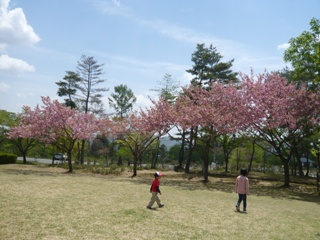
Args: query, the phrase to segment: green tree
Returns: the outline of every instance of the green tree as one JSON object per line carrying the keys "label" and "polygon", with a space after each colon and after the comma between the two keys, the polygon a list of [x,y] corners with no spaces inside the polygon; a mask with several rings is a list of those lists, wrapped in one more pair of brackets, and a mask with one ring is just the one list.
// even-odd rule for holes
{"label": "green tree", "polygon": [[[76,101],[78,106],[78,109],[82,112],[88,113],[92,113],[98,115],[103,115],[104,112],[103,105],[101,98],[102,98],[102,93],[108,91],[108,89],[104,87],[98,87],[99,85],[104,83],[107,80],[100,78],[103,73],[103,68],[104,64],[100,64],[91,56],[82,55],[80,59],[77,63],[78,63],[77,68],[77,74],[80,78],[79,84],[77,86],[77,90],[79,90],[81,94],[77,97]],[[83,164],[84,160],[85,140],[82,140],[81,144],[80,157],[80,163]]]}
{"label": "green tree", "polygon": [[310,151],[313,156],[317,158],[316,159],[318,167],[318,172],[320,172],[320,135],[319,130],[317,133],[310,137],[310,147],[311,147]]}
{"label": "green tree", "polygon": [[18,137],[20,138],[12,139],[11,140],[14,145],[14,147],[18,149],[19,153],[21,153],[23,158],[23,163],[25,164],[27,163],[26,158],[28,153],[31,149],[35,147],[38,142],[37,140],[29,138],[22,138]]}
{"label": "green tree", "polygon": [[[306,84],[308,90],[312,91],[320,87],[320,19],[312,18],[310,22],[310,31],[303,31],[298,37],[289,39],[289,47],[284,53],[284,61],[291,63],[292,70],[287,69],[283,71],[285,76],[289,79],[294,82],[299,86],[302,84]],[[301,152],[303,149],[301,143],[296,141],[291,144],[294,146],[293,151],[298,165],[299,171],[299,175],[302,176],[304,175],[303,171],[303,167],[301,161],[300,162]],[[308,125],[307,123],[304,127],[303,131],[307,133],[309,132]]]}
{"label": "green tree", "polygon": [[116,113],[116,115],[122,118],[125,116],[132,110],[133,106],[137,99],[134,94],[132,90],[130,89],[125,85],[121,84],[122,85],[116,86],[114,88],[114,93],[111,94],[111,97],[108,98],[110,107],[115,109]]}
{"label": "green tree", "polygon": [[159,97],[163,98],[164,99],[170,103],[174,102],[178,95],[179,95],[179,91],[178,90],[180,86],[179,87],[179,82],[173,79],[171,74],[166,73],[161,81],[157,83],[161,86],[160,87],[153,89],[150,90],[158,93]]}
{"label": "green tree", "polygon": [[310,22],[310,31],[305,31],[297,37],[289,39],[289,48],[285,50],[284,55],[284,61],[291,63],[293,70],[293,80],[297,82],[297,83],[301,82],[305,83],[312,89],[319,87],[320,81],[320,19],[312,18]]}
{"label": "green tree", "polygon": [[[150,90],[157,92],[159,97],[163,99],[169,103],[172,104],[174,103],[179,94],[179,90],[177,90],[181,87],[179,86],[179,82],[174,79],[173,79],[171,74],[166,73],[163,78],[162,81],[158,82],[159,86],[159,87]],[[184,147],[181,147],[179,161],[179,169],[180,167],[181,169],[184,156]],[[159,153],[160,147],[160,143],[158,140],[158,144],[157,151],[155,154],[157,161],[157,157],[161,154]],[[184,146],[184,143],[180,146]]]}
{"label": "green tree", "polygon": [[197,49],[192,55],[192,59],[191,59],[194,64],[192,68],[186,71],[194,76],[191,82],[194,85],[199,85],[204,87],[209,85],[214,82],[228,83],[233,82],[237,82],[237,73],[233,72],[231,69],[234,59],[226,62],[220,62],[223,57],[220,53],[218,53],[216,48],[211,45],[208,49],[203,42],[202,44],[197,44]]}
{"label": "green tree", "polygon": [[287,66],[285,67],[281,70],[275,71],[271,73],[273,73],[278,74],[284,77],[290,82],[296,82],[293,80],[294,72],[294,71]]}
{"label": "green tree", "polygon": [[1,150],[5,150],[4,148],[7,143],[7,138],[6,133],[11,129],[9,128],[17,124],[19,120],[18,119],[18,115],[14,113],[6,111],[7,110],[0,110],[0,152]]}
{"label": "green tree", "polygon": [[59,87],[57,92],[58,96],[63,97],[67,97],[63,100],[65,101],[64,105],[69,107],[72,108],[77,108],[76,103],[75,101],[77,89],[79,88],[79,84],[81,80],[80,76],[75,72],[71,71],[66,71],[66,75],[64,76],[63,81],[56,82],[56,83]]}
{"label": "green tree", "polygon": [[126,163],[129,167],[133,162],[134,156],[132,152],[131,153],[130,148],[125,145],[121,145],[121,140],[119,141],[115,141],[119,144],[117,144],[119,147],[118,151],[114,154],[118,159],[121,158],[122,158],[122,162],[123,164]]}
{"label": "green tree", "polygon": [[176,144],[172,146],[171,146],[168,152],[169,158],[169,160],[170,162],[175,161],[173,162],[174,164],[176,160],[177,162],[179,158],[180,147],[181,148],[180,144]]}
{"label": "green tree", "polygon": [[90,56],[82,55],[80,59],[77,63],[78,63],[77,68],[77,74],[80,78],[79,84],[77,85],[77,89],[82,93],[77,99],[79,106],[80,110],[86,113],[103,114],[104,110],[103,109],[103,104],[101,99],[102,97],[102,93],[108,91],[108,89],[104,87],[98,87],[98,85],[102,84],[107,80],[100,78],[103,73],[103,68],[104,64],[99,64],[94,58]]}
{"label": "green tree", "polygon": [[[79,61],[77,61],[77,65],[76,72],[72,71],[67,71],[63,81],[57,82],[56,83],[59,87],[57,94],[60,96],[66,96],[64,105],[72,108],[76,108],[80,111],[86,113],[91,113],[99,115],[103,115],[104,113],[103,104],[101,98],[103,97],[101,93],[108,91],[108,89],[104,87],[98,87],[102,84],[107,80],[100,78],[103,73],[103,68],[104,64],[100,64],[91,56],[82,55]],[[84,139],[81,143],[81,148],[78,142],[78,149],[80,149],[78,158],[82,164],[84,161],[84,156],[85,142]]]}
{"label": "green tree", "polygon": [[232,151],[237,147],[238,143],[237,139],[236,138],[235,134],[223,134],[218,137],[218,138],[221,143],[221,144],[223,151],[225,166],[225,172],[228,172],[228,169],[229,159]]}

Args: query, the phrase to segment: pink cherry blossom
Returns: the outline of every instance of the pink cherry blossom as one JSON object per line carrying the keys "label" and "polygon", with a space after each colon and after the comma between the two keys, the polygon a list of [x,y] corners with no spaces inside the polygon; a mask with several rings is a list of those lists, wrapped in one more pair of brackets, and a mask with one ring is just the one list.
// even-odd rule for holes
{"label": "pink cherry blossom", "polygon": [[98,121],[92,114],[79,113],[77,110],[66,107],[61,104],[56,100],[51,101],[50,97],[42,97],[43,105],[42,107],[37,106],[33,111],[30,107],[25,107],[24,112],[20,115],[21,120],[19,125],[12,128],[8,135],[11,138],[27,138],[40,140],[48,144],[53,144],[63,151],[68,153],[69,171],[72,172],[71,156],[73,147],[76,141],[81,140],[88,140],[93,138],[99,126]]}

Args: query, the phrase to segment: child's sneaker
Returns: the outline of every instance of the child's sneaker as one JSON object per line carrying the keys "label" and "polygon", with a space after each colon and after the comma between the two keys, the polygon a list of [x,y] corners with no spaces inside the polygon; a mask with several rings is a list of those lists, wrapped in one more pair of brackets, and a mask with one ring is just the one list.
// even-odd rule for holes
{"label": "child's sneaker", "polygon": [[164,204],[160,204],[159,207],[160,208],[164,207]]}
{"label": "child's sneaker", "polygon": [[148,206],[147,207],[148,209],[152,209],[152,207]]}
{"label": "child's sneaker", "polygon": [[242,211],[245,213],[247,213],[247,210],[245,209]]}
{"label": "child's sneaker", "polygon": [[240,212],[240,209],[238,205],[235,205],[237,211]]}

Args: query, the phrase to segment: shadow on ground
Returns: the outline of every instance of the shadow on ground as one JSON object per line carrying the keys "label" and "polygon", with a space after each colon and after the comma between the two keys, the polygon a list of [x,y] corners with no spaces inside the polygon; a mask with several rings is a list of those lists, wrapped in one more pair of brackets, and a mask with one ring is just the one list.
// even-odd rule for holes
{"label": "shadow on ground", "polygon": [[[313,202],[320,205],[320,196],[316,186],[316,180],[313,179],[309,181],[302,180],[302,183],[296,183],[294,180],[290,185],[290,187],[283,187],[283,183],[282,179],[278,180],[271,178],[258,178],[256,177],[250,178],[250,194],[257,196],[267,196],[279,199],[287,199]],[[235,192],[235,180],[237,175],[227,174],[210,174],[208,182],[203,182],[201,174],[193,173],[195,174],[186,174],[182,173],[170,174],[165,174],[161,181],[162,186],[169,186],[176,187],[182,190],[192,191],[195,190],[205,190],[220,191],[230,193]],[[150,185],[153,178],[152,173],[139,173],[135,180],[136,184],[145,184]]]}
{"label": "shadow on ground", "polygon": [[[315,179],[300,179],[302,180],[293,179],[289,188],[284,188],[282,179],[278,179],[269,177],[262,176],[249,177],[250,181],[250,193],[256,196],[268,196],[273,198],[282,199],[280,198],[312,202],[320,204],[320,195],[317,190],[316,181]],[[203,182],[203,176],[199,173],[193,173],[187,174],[179,172],[167,171],[169,172],[164,172],[164,176],[161,180],[161,185],[175,187],[187,191],[201,190],[220,191],[230,193],[235,192],[235,180],[237,175],[228,173],[213,173],[209,175],[209,182]],[[46,176],[59,176],[62,174],[66,174],[66,169],[54,167],[27,165],[16,165],[1,166],[0,172],[4,172],[10,174],[20,174]],[[80,171],[75,174],[71,174],[75,177],[87,176],[103,178],[115,179],[118,181],[130,181],[137,184],[150,185],[153,178],[153,171],[151,170],[138,171],[138,175],[133,181],[131,172],[126,171],[121,175],[105,175],[84,173]]]}

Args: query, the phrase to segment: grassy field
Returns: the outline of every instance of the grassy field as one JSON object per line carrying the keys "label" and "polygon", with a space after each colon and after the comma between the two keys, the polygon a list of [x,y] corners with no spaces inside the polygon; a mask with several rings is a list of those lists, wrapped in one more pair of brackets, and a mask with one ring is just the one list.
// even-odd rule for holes
{"label": "grassy field", "polygon": [[252,194],[248,196],[248,214],[236,212],[234,206],[238,197],[234,192],[234,176],[216,175],[210,176],[208,184],[201,183],[201,177],[168,171],[161,180],[162,200],[165,204],[164,208],[159,209],[154,204],[154,210],[148,210],[146,206],[150,198],[149,188],[153,177],[151,171],[139,171],[137,178],[130,178],[131,173],[126,171],[120,176],[86,174],[79,170],[74,174],[66,174],[64,169],[51,167],[15,164],[17,165],[0,165],[0,240],[8,240],[21,239],[25,240],[54,239],[86,239],[90,240],[101,239],[204,239],[260,239],[280,239],[315,239],[320,240],[320,197],[316,191],[316,184],[294,184],[288,189],[281,188],[279,182],[257,176],[250,178]]}

